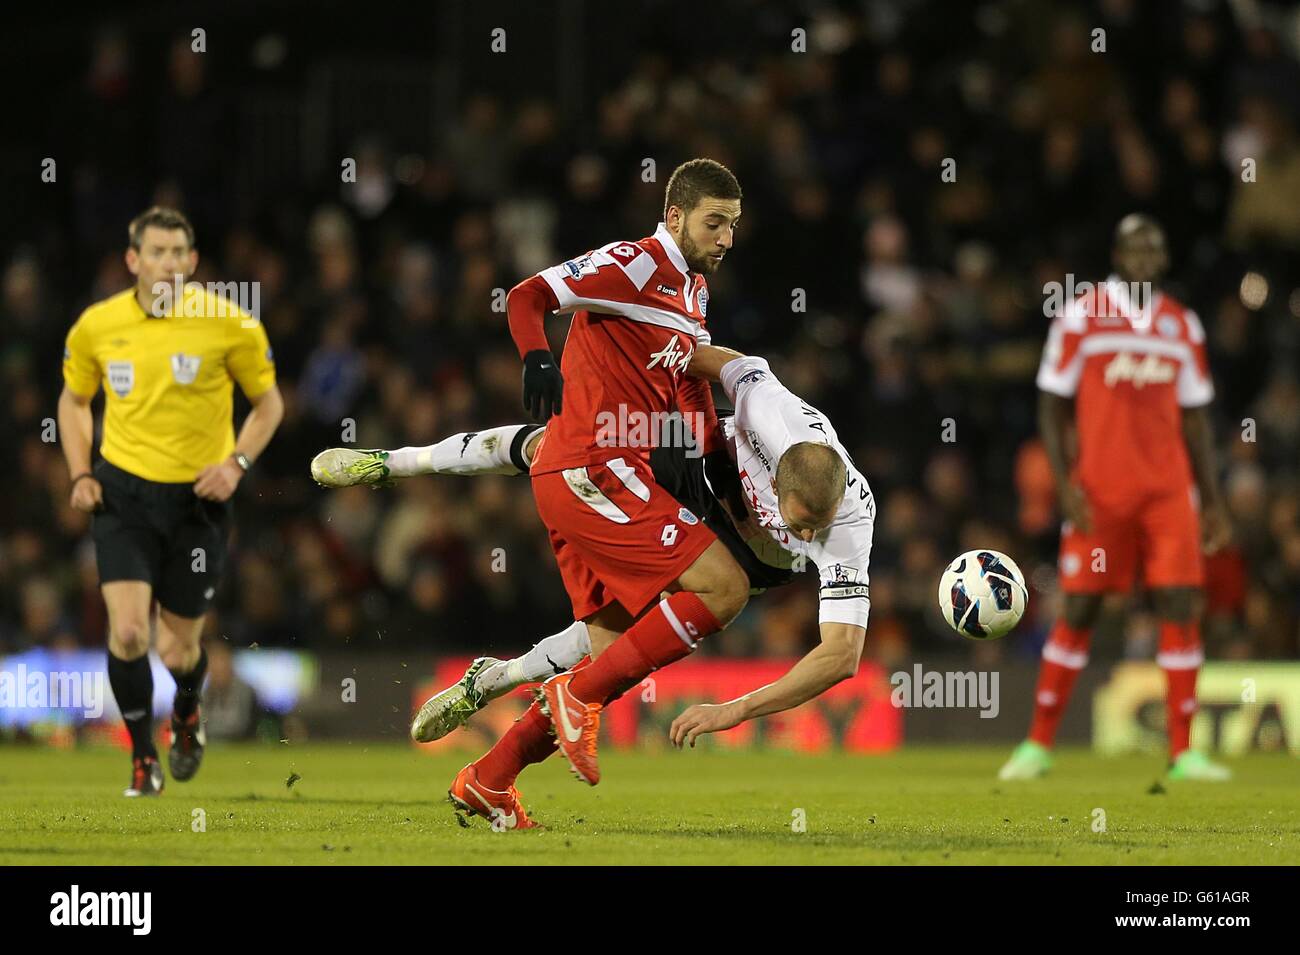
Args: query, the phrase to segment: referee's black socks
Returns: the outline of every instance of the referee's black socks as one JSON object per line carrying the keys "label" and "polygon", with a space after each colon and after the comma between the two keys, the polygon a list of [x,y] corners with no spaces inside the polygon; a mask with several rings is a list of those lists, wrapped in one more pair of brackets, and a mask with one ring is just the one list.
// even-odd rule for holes
{"label": "referee's black socks", "polygon": [[117,704],[132,740],[133,757],[158,757],[152,738],[152,706],[153,682],[148,653],[130,661],[117,658],[110,649],[108,656],[108,671],[110,684]]}
{"label": "referee's black socks", "polygon": [[206,674],[208,661],[205,649],[201,647],[199,659],[192,670],[187,673],[171,672],[178,685],[174,700],[173,712],[176,717],[182,720],[187,719],[194,713],[198,705],[203,681]]}

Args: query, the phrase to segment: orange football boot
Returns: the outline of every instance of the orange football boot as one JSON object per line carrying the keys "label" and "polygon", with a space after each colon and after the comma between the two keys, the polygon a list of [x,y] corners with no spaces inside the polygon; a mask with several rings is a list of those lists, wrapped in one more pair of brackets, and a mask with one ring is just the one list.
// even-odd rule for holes
{"label": "orange football boot", "polygon": [[448,792],[448,799],[456,810],[473,815],[478,815],[490,821],[493,829],[499,831],[518,829],[543,828],[529,818],[522,805],[519,794],[514,786],[503,792],[488,788],[479,781],[476,766],[472,763],[464,767],[455,778]]}
{"label": "orange football boot", "polygon": [[539,692],[542,712],[550,718],[554,735],[574,774],[580,779],[594,786],[600,781],[600,774],[597,759],[597,744],[602,706],[596,703],[583,703],[572,694],[569,685],[575,674],[571,671],[554,676],[544,682]]}

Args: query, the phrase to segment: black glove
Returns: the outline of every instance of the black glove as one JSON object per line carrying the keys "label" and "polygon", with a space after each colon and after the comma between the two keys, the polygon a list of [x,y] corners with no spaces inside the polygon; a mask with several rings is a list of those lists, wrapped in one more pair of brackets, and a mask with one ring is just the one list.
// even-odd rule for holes
{"label": "black glove", "polygon": [[736,466],[725,449],[720,449],[704,455],[704,471],[714,495],[731,511],[733,519],[738,522],[745,520],[747,513],[744,492]]}
{"label": "black glove", "polygon": [[556,359],[550,351],[538,349],[528,352],[524,357],[523,384],[523,406],[536,422],[546,422],[553,414],[561,414],[563,380]]}

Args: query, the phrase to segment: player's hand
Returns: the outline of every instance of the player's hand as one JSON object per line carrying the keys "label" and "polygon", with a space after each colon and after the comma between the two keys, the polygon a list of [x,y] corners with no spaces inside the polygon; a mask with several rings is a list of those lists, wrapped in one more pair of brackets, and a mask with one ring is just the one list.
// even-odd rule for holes
{"label": "player's hand", "polygon": [[730,512],[734,522],[743,522],[748,515],[743,488],[736,466],[725,449],[719,449],[704,456],[705,474],[714,493]]}
{"label": "player's hand", "polygon": [[70,504],[74,509],[86,513],[93,513],[102,507],[103,501],[102,485],[93,477],[83,477],[73,484],[70,494]]}
{"label": "player's hand", "polygon": [[1204,507],[1201,517],[1202,541],[1203,551],[1208,555],[1212,555],[1220,551],[1228,544],[1232,535],[1230,521],[1225,507],[1221,502]]}
{"label": "player's hand", "polygon": [[198,497],[219,502],[227,501],[233,494],[245,472],[233,458],[228,458],[221,462],[204,468],[199,474],[193,487],[195,493]]}
{"label": "player's hand", "polygon": [[562,410],[563,379],[556,359],[550,351],[538,349],[527,353],[524,357],[523,384],[523,406],[536,422],[545,422],[554,414],[560,414]]}
{"label": "player's hand", "polygon": [[1064,519],[1070,522],[1075,528],[1084,533],[1090,532],[1092,525],[1091,511],[1085,492],[1077,484],[1070,482],[1063,486],[1060,491],[1060,505]]}
{"label": "player's hand", "polygon": [[680,749],[684,745],[695,746],[696,738],[701,735],[729,729],[743,722],[744,718],[740,704],[734,701],[721,704],[695,704],[684,711],[672,722],[669,733],[670,739],[674,746]]}

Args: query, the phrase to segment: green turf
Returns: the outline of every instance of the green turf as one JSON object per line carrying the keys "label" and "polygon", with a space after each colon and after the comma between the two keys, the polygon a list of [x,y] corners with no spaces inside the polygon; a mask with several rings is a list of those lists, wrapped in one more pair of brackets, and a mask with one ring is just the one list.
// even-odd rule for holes
{"label": "green turf", "polygon": [[[1300,859],[1300,761],[1279,754],[1229,761],[1238,778],[1229,784],[1165,783],[1163,792],[1149,792],[1162,767],[1154,758],[1102,759],[1081,751],[1060,753],[1049,780],[1002,784],[993,777],[1010,748],[912,748],[889,757],[758,755],[713,751],[604,754],[602,784],[593,790],[573,780],[556,760],[526,772],[520,783],[527,807],[547,831],[497,833],[477,818],[470,829],[459,828],[444,793],[463,755],[425,755],[403,745],[213,746],[199,777],[187,784],[171,782],[158,800],[126,800],[119,795],[130,771],[123,753],[103,750],[61,751],[7,747],[0,750],[0,864],[487,863],[871,863],[1296,864]],[[206,832],[191,831],[195,808],[206,810]],[[1093,832],[1093,809],[1106,813],[1106,832]],[[806,832],[791,831],[795,810],[804,810]],[[287,789],[291,772],[302,777]]]}

